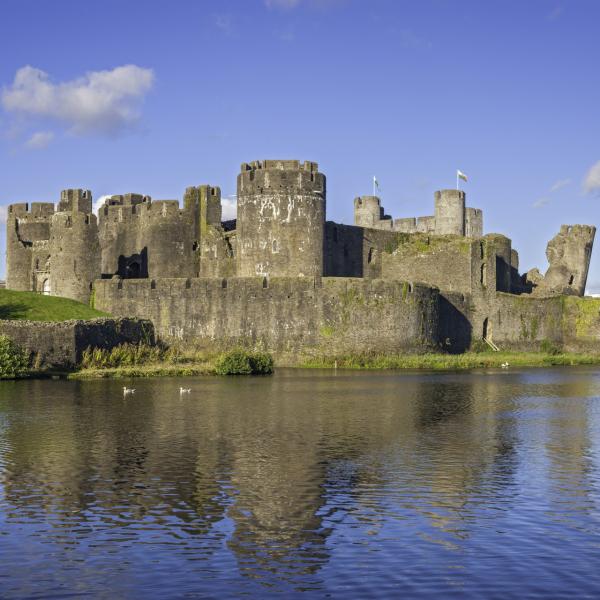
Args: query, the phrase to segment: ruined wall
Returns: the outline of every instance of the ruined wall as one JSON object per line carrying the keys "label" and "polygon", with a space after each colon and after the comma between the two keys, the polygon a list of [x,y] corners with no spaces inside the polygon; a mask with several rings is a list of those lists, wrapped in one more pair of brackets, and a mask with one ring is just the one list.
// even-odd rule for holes
{"label": "ruined wall", "polygon": [[112,196],[99,211],[99,234],[101,250],[101,273],[106,277],[117,275],[127,278],[172,276],[190,277],[198,274],[194,251],[194,231],[193,214],[180,208],[177,200],[152,201],[150,197],[137,194],[127,194],[122,196]]}
{"label": "ruined wall", "polygon": [[325,176],[318,172],[318,165],[312,162],[284,161],[272,161],[268,160],[244,164],[238,177],[237,254],[238,274],[243,277],[260,275],[269,276],[310,277],[321,276],[323,272],[323,245],[326,195]]}
{"label": "ruined wall", "polygon": [[534,292],[539,295],[562,294],[584,296],[596,227],[584,225],[562,225],[560,231],[547,245],[546,255],[549,263],[549,267],[544,277],[539,283]]}
{"label": "ruined wall", "polygon": [[395,240],[382,255],[382,278],[387,279],[412,280],[426,283],[446,291],[468,294],[484,287],[481,277],[481,266],[486,259],[482,255],[481,244],[477,241],[458,236],[443,236],[419,234],[396,234]]}
{"label": "ruined wall", "polygon": [[[512,243],[510,239],[500,234],[488,234],[483,238],[489,248],[494,248],[494,252],[496,256],[496,262],[495,279],[496,283],[495,287],[496,291],[511,292],[512,272]],[[491,288],[491,281],[489,279]]]}
{"label": "ruined wall", "polygon": [[381,278],[381,257],[386,248],[396,240],[396,234],[391,231],[354,226],[344,225],[328,221],[325,227],[324,256],[324,273],[326,277],[356,277]]}
{"label": "ruined wall", "polygon": [[51,203],[11,204],[7,211],[6,236],[6,288],[20,291],[30,291],[34,289],[37,281],[44,282],[45,278],[38,271],[47,271],[46,267],[48,250],[48,241],[50,237],[50,220],[54,212],[54,205]]}
{"label": "ruined wall", "polygon": [[212,348],[241,344],[258,346],[280,354],[302,354],[318,352],[346,353],[417,351],[436,346],[438,330],[438,291],[423,286],[400,282],[342,278],[237,278],[220,280],[198,279],[122,280],[103,280],[96,282],[95,307],[120,316],[136,316],[152,320],[160,337],[167,340],[181,340]]}
{"label": "ruined wall", "polygon": [[151,322],[134,319],[95,319],[86,321],[76,320],[60,322],[46,322],[15,320],[0,320],[0,335],[6,335],[29,353],[31,362],[36,368],[57,369],[69,369],[77,365],[80,361],[84,350],[89,347],[108,349],[123,343],[154,343],[154,329]]}

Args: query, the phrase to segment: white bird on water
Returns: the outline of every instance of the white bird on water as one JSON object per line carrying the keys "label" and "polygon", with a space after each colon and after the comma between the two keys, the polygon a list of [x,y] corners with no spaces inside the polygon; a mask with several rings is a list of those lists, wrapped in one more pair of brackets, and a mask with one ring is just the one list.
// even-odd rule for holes
{"label": "white bird on water", "polygon": [[180,392],[180,395],[187,393],[191,393],[191,388],[186,388],[180,387],[179,394]]}
{"label": "white bird on water", "polygon": [[128,388],[124,386],[123,389],[123,394],[124,396],[127,395],[136,393],[134,388]]}
{"label": "white bird on water", "polygon": [[501,368],[506,369],[509,367],[509,363],[507,362],[505,362],[501,364]]}

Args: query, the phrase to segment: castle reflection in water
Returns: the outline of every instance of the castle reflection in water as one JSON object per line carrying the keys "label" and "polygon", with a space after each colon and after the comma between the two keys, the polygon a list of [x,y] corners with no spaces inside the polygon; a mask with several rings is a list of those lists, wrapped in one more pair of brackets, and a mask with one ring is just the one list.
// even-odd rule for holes
{"label": "castle reflection in water", "polygon": [[23,523],[25,535],[41,534],[53,548],[101,556],[106,549],[169,548],[192,569],[218,555],[243,576],[271,585],[290,584],[294,589],[318,587],[333,556],[348,548],[389,543],[398,550],[411,543],[452,552],[460,565],[460,550],[500,513],[509,511],[519,494],[538,494],[551,499],[546,519],[577,527],[597,509],[593,494],[598,479],[590,430],[599,427],[583,398],[600,394],[598,377],[559,377],[545,371],[520,373],[419,375],[285,372],[276,377],[245,380],[202,379],[194,382],[191,397],[180,400],[173,380],[139,381],[136,397],[120,398],[118,382],[36,382],[2,383],[0,442],[1,513],[9,528]]}

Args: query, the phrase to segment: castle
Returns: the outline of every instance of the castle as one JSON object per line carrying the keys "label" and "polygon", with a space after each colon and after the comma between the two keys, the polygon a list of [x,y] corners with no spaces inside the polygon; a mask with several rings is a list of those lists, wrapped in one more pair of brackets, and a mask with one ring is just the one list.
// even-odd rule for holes
{"label": "castle", "polygon": [[201,345],[253,344],[279,353],[412,351],[435,348],[461,352],[479,338],[493,346],[533,348],[546,341],[563,344],[597,343],[600,338],[600,317],[585,330],[578,326],[595,232],[594,226],[563,226],[547,247],[549,266],[545,276],[535,269],[521,276],[517,253],[508,237],[483,233],[483,211],[466,206],[465,192],[452,189],[435,192],[433,216],[393,219],[386,215],[378,196],[363,196],[354,200],[355,225],[326,221],[326,179],[316,163],[291,160],[266,160],[242,164],[237,180],[237,220],[222,221],[220,188],[207,185],[186,188],[182,207],[177,200],[153,200],[147,195],[129,193],[110,197],[94,216],[90,190],[64,189],[57,207],[50,203],[14,204],[7,209],[7,289],[35,291],[89,302],[114,316],[137,316],[151,319],[162,339],[191,341]]}

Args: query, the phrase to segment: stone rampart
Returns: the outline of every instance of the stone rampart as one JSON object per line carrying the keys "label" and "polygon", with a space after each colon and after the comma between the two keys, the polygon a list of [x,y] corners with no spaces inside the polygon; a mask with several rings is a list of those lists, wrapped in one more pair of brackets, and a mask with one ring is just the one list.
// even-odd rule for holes
{"label": "stone rampart", "polygon": [[344,353],[420,351],[435,347],[438,341],[438,290],[405,282],[343,278],[236,278],[219,280],[200,278],[192,279],[125,280],[101,280],[96,282],[95,295],[96,308],[121,316],[133,316],[152,320],[158,336],[166,341],[178,340],[210,348],[229,347],[239,344],[261,347],[281,355],[295,355],[327,352]]}
{"label": "stone rampart", "polygon": [[155,343],[154,328],[151,322],[137,319],[120,318],[114,319],[75,320],[60,322],[46,322],[15,320],[0,320],[0,334],[8,336],[29,353],[32,361],[36,368],[47,369],[71,369],[79,363],[85,349],[89,347],[108,349],[123,343]]}

